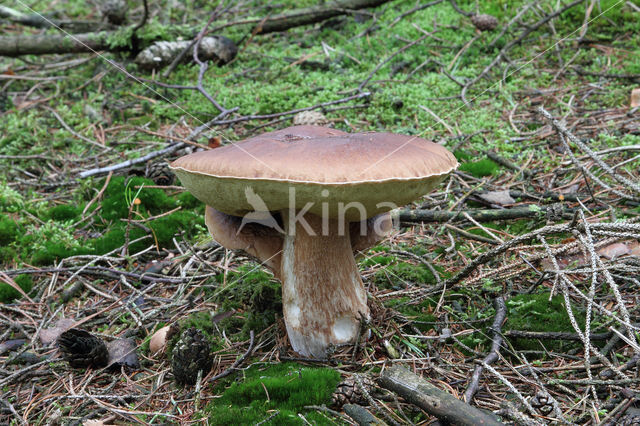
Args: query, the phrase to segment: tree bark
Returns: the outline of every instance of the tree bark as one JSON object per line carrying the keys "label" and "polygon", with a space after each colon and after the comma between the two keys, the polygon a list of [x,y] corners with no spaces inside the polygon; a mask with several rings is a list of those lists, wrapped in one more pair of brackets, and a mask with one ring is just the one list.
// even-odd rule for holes
{"label": "tree bark", "polygon": [[71,36],[46,34],[42,35],[25,35],[0,37],[0,56],[6,56],[13,57],[30,54],[71,53],[87,53],[92,51],[111,50],[126,50],[126,46],[114,47],[110,46],[107,41],[109,37],[116,33],[111,31],[100,31],[102,32],[75,34]]}
{"label": "tree bark", "polygon": [[470,426],[483,425],[498,425],[502,424],[496,416],[469,405],[431,384],[424,379],[416,375],[400,365],[395,365],[381,373],[380,383],[383,387],[400,395],[406,400],[422,409],[433,416],[456,425],[466,425]]}

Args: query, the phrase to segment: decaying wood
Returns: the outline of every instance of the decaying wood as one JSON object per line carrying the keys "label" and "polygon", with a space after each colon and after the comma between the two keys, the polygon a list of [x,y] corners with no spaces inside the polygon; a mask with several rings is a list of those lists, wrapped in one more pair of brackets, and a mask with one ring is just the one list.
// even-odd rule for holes
{"label": "decaying wood", "polygon": [[[498,220],[505,220],[527,218],[536,218],[541,219],[545,218],[549,206],[528,205],[528,206],[509,208],[511,209],[470,209],[463,211],[475,220],[481,222],[492,222]],[[466,220],[465,215],[460,211],[409,209],[401,209],[398,213],[398,218],[401,224],[407,224],[413,222],[446,222],[452,220],[457,220],[462,221]]]}
{"label": "decaying wood", "polygon": [[458,425],[467,425],[471,426],[484,425],[498,425],[502,424],[496,416],[469,405],[440,389],[403,367],[396,365],[382,372],[380,382],[382,386],[400,395],[406,400],[422,409],[428,413],[442,420]]}
{"label": "decaying wood", "polygon": [[372,415],[370,412],[363,407],[355,404],[345,404],[343,408],[346,414],[354,420],[358,425],[363,426],[385,426],[386,423]]}
{"label": "decaying wood", "polygon": [[256,27],[256,33],[261,34],[282,31],[299,26],[311,24],[323,21],[339,15],[342,15],[352,10],[357,10],[367,8],[376,7],[390,1],[388,0],[337,0],[320,6],[314,6],[306,8],[302,8],[278,15],[272,16],[260,21]]}

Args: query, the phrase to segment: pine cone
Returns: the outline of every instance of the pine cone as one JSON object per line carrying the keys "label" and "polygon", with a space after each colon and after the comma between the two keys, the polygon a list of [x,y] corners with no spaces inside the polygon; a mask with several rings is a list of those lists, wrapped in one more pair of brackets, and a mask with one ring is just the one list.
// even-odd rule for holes
{"label": "pine cone", "polygon": [[531,406],[538,410],[542,415],[546,415],[550,414],[553,410],[553,402],[547,393],[540,391],[530,400]]}
{"label": "pine cone", "polygon": [[210,344],[202,332],[194,327],[191,327],[183,332],[180,338],[173,348],[172,355],[172,369],[176,382],[182,385],[195,385],[199,371],[202,370],[204,377],[210,370],[212,366],[212,360],[210,352]]}
{"label": "pine cone", "polygon": [[475,27],[481,31],[491,31],[495,29],[498,24],[498,20],[494,16],[486,14],[478,14],[471,17],[471,20]]}
{"label": "pine cone", "polygon": [[321,112],[316,111],[304,111],[297,114],[293,117],[293,125],[312,125],[323,126],[329,123],[327,119]]}
{"label": "pine cone", "polygon": [[69,329],[61,334],[58,338],[58,345],[63,356],[73,368],[85,368],[89,367],[96,368],[100,368],[104,367],[108,364],[109,356],[107,348],[104,342],[99,338],[84,330],[76,329]]}
{"label": "pine cone", "polygon": [[147,178],[151,179],[158,185],[170,185],[174,182],[175,176],[173,172],[169,168],[168,164],[162,161],[149,164],[146,170],[145,174]]}
{"label": "pine cone", "polygon": [[[355,378],[353,375],[348,377],[343,381],[339,383],[336,390],[332,396],[332,404],[340,409],[345,404],[354,404],[367,406],[369,403],[361,388],[357,383]],[[362,384],[365,389],[369,394],[376,389],[376,385],[374,381],[365,376],[360,376]]]}

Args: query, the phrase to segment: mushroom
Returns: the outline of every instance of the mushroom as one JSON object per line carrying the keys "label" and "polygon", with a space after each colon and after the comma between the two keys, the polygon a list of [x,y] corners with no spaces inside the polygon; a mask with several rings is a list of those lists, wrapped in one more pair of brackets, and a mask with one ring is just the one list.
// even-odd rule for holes
{"label": "mushroom", "polygon": [[296,352],[306,357],[325,358],[328,346],[350,343],[357,338],[361,319],[370,319],[366,293],[353,254],[366,249],[384,237],[391,228],[390,210],[407,203],[429,192],[459,165],[454,156],[442,146],[414,136],[370,132],[350,134],[334,129],[315,126],[295,126],[265,134],[213,150],[194,153],[178,159],[170,165],[185,188],[207,205],[205,221],[215,240],[227,248],[240,249],[262,261],[282,283],[284,320],[291,345]]}

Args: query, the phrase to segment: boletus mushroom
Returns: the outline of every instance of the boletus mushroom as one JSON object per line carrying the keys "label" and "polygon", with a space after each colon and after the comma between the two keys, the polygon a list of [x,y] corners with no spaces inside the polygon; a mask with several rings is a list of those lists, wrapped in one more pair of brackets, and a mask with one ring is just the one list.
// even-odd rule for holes
{"label": "boletus mushroom", "polygon": [[306,357],[325,358],[327,347],[351,342],[357,337],[361,319],[369,319],[367,296],[353,254],[367,248],[384,237],[392,227],[389,211],[429,192],[459,165],[454,156],[442,146],[413,136],[374,132],[349,134],[335,129],[315,126],[295,126],[248,139],[242,142],[207,151],[197,152],[178,159],[170,165],[185,188],[207,205],[205,221],[215,240],[229,249],[240,249],[262,261],[282,283],[284,318],[290,342],[295,351]]}

